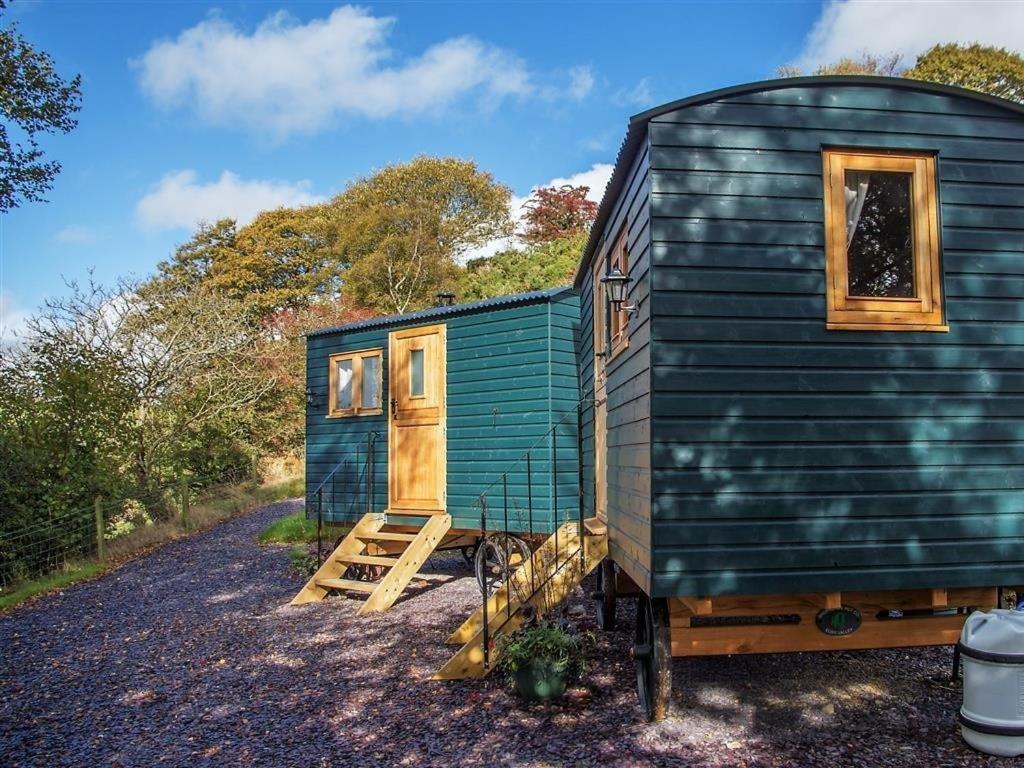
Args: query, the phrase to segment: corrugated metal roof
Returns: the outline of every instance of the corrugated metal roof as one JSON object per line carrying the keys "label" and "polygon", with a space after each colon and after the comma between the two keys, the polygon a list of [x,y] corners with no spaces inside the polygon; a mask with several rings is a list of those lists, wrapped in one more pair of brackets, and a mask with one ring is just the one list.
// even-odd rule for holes
{"label": "corrugated metal roof", "polygon": [[648,123],[655,118],[672,111],[746,93],[798,87],[862,86],[892,88],[958,96],[988,103],[1024,115],[1024,106],[987,94],[954,86],[903,78],[857,75],[832,75],[785,78],[738,85],[707,92],[670,102],[630,117],[626,134],[617,156],[613,173],[606,187],[574,278],[574,287],[580,287],[594,253],[598,249],[606,225],[628,176],[630,168],[646,134]]}
{"label": "corrugated metal roof", "polygon": [[571,287],[565,286],[555,288],[497,297],[479,301],[449,306],[440,306],[409,313],[385,316],[311,332],[306,336],[318,336],[342,332],[348,332],[392,325],[411,324],[437,318],[543,302],[572,292]]}

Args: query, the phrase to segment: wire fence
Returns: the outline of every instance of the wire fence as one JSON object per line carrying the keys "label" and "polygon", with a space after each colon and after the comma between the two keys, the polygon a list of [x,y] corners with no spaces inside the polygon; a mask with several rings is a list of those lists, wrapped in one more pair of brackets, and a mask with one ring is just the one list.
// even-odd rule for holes
{"label": "wire fence", "polygon": [[213,495],[225,487],[248,479],[249,473],[236,467],[206,476],[187,476],[117,499],[97,498],[92,505],[62,510],[41,510],[29,516],[21,515],[0,514],[0,589],[6,589],[13,584],[44,576],[67,567],[72,563],[90,558],[103,559],[108,539],[114,538],[120,531],[110,528],[121,518],[128,519],[133,515],[136,522],[180,516],[182,525],[187,527],[189,506],[199,496]]}

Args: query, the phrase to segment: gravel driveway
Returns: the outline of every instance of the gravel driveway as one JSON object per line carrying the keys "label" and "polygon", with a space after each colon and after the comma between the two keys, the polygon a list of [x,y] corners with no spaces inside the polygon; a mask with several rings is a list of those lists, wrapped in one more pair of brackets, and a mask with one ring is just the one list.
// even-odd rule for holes
{"label": "gravel driveway", "polygon": [[[975,754],[961,742],[953,717],[960,693],[948,682],[948,650],[822,654],[675,660],[675,715],[663,723],[649,726],[638,719],[629,649],[631,629],[599,635],[586,679],[559,705],[522,707],[496,681],[441,684],[424,679],[448,657],[442,640],[477,604],[474,582],[458,557],[435,556],[439,583],[376,617],[354,617],[358,603],[341,598],[301,607],[286,607],[302,580],[288,573],[287,548],[257,546],[254,536],[272,520],[300,508],[295,501],[274,504],[130,562],[100,580],[79,584],[0,617],[0,762],[10,766],[444,766],[820,766],[969,766],[1015,764]],[[626,626],[631,620],[629,600],[621,604]]]}

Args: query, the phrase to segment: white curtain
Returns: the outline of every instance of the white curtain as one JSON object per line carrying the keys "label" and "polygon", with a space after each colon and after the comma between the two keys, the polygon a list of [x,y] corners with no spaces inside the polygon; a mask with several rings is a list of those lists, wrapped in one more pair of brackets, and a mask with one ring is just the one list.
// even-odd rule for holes
{"label": "white curtain", "polygon": [[845,177],[845,196],[847,247],[851,243],[855,233],[857,225],[860,219],[869,185],[870,173],[862,172],[847,171]]}

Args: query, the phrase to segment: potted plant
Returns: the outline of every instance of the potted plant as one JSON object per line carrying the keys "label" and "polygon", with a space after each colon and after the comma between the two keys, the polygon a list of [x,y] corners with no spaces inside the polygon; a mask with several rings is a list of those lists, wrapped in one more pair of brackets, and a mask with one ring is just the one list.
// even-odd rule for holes
{"label": "potted plant", "polygon": [[546,701],[560,697],[573,677],[583,673],[583,662],[580,646],[577,640],[565,630],[545,621],[534,625],[525,627],[510,635],[500,637],[498,641],[499,659],[498,665],[506,674],[518,693],[525,699],[533,701]]}

